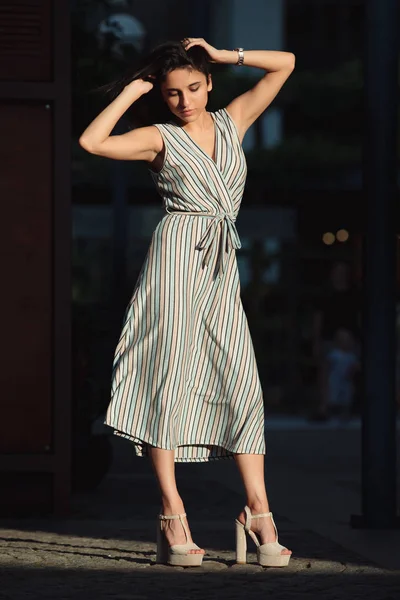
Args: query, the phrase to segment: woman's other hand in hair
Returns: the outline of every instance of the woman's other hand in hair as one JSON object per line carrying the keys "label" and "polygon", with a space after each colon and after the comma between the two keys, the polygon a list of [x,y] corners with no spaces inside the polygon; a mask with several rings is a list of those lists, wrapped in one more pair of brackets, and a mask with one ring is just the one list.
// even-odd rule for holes
{"label": "woman's other hand in hair", "polygon": [[204,38],[197,38],[187,37],[189,38],[184,38],[181,42],[183,46],[186,51],[195,46],[200,46],[205,49],[209,57],[210,62],[214,63],[223,62],[222,57],[223,59],[223,50],[219,50],[214,47],[204,40]]}

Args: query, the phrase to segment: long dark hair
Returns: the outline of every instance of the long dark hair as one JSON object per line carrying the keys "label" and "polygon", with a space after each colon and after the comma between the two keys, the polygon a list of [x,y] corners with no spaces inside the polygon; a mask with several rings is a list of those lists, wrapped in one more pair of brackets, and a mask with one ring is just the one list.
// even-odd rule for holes
{"label": "long dark hair", "polygon": [[132,67],[120,78],[97,89],[104,92],[113,100],[121,93],[125,86],[137,78],[151,81],[154,85],[153,89],[138,100],[127,110],[124,116],[124,120],[131,128],[165,122],[171,119],[171,114],[161,95],[160,85],[165,79],[168,73],[179,68],[188,68],[196,70],[204,74],[208,81],[210,71],[208,54],[201,46],[195,46],[186,51],[180,42],[168,41],[157,46],[147,55],[141,58],[139,63],[133,71]]}

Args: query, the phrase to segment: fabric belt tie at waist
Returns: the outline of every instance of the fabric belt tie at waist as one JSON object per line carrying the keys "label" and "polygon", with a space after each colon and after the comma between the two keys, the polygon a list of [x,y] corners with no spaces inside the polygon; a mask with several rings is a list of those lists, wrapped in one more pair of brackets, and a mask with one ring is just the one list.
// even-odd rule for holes
{"label": "fabric belt tie at waist", "polygon": [[214,214],[197,212],[179,211],[173,211],[166,209],[169,214],[205,217],[211,219],[211,221],[195,248],[199,250],[205,250],[204,258],[202,263],[203,267],[209,264],[210,257],[212,248],[212,244],[216,238],[217,232],[220,226],[221,234],[220,245],[215,272],[222,276],[225,270],[225,253],[229,252],[230,248],[237,249],[241,249],[241,242],[235,225],[236,217],[231,213],[220,213]]}

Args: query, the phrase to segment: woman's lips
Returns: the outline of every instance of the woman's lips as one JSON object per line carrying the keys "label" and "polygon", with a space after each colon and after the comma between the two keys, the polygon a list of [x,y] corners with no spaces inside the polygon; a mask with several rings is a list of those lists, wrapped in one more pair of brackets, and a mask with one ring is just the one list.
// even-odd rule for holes
{"label": "woman's lips", "polygon": [[193,111],[193,109],[188,110],[182,111],[181,110],[181,114],[182,114],[186,116],[192,113]]}

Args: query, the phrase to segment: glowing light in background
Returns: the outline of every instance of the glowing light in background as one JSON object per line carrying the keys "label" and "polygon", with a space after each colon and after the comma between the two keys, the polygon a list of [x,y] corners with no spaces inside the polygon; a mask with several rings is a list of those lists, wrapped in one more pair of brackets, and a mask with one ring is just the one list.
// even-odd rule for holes
{"label": "glowing light in background", "polygon": [[346,242],[349,238],[349,233],[348,231],[344,229],[341,229],[337,231],[336,235],[336,239],[340,242]]}
{"label": "glowing light in background", "polygon": [[323,243],[327,245],[332,245],[335,241],[335,236],[334,234],[330,232],[327,232],[323,234],[322,239]]}

